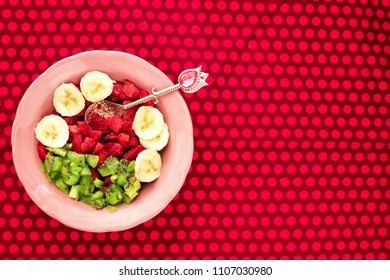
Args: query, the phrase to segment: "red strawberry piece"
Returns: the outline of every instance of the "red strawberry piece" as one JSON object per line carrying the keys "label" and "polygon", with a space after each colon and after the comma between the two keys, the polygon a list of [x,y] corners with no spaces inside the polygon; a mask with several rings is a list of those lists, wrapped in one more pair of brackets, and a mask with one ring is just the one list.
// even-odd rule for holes
{"label": "red strawberry piece", "polygon": [[108,143],[107,146],[109,149],[109,154],[119,158],[120,157],[122,156],[124,152],[124,148],[118,143]]}
{"label": "red strawberry piece", "polygon": [[112,182],[110,176],[106,176],[108,177],[105,177],[103,181],[104,181],[104,184],[109,186]]}
{"label": "red strawberry piece", "polygon": [[85,138],[81,146],[82,153],[85,153],[90,151],[93,150],[94,147],[96,143],[96,140],[92,138],[88,137],[85,137]]}
{"label": "red strawberry piece", "polygon": [[94,130],[101,131],[99,132],[105,133],[109,131],[109,126],[107,121],[103,116],[96,114],[92,114],[90,117],[89,126]]}
{"label": "red strawberry piece", "polygon": [[90,167],[91,173],[92,173],[91,177],[94,179],[102,177],[100,175],[100,174],[97,169]]}
{"label": "red strawberry piece", "polygon": [[130,161],[135,159],[140,152],[144,150],[143,146],[141,145],[137,145],[137,146],[131,149],[127,152],[124,154],[123,159],[129,160]]}
{"label": "red strawberry piece", "polygon": [[[142,98],[149,95],[151,94],[147,91],[143,89],[142,88],[139,92],[140,99],[141,98]],[[152,100],[146,102],[141,105],[146,106],[150,106],[154,107],[155,106],[153,98]]]}
{"label": "red strawberry piece", "polygon": [[90,137],[94,139],[96,141],[97,141],[101,138],[102,134],[102,132],[97,130],[91,130],[89,136]]}
{"label": "red strawberry piece", "polygon": [[[134,120],[135,115],[139,107],[140,106],[137,106],[130,108],[125,111],[122,117],[123,117],[124,120]],[[129,103],[131,102],[126,102],[126,104]],[[126,101],[128,101],[127,99]],[[125,106],[125,103],[124,104]]]}
{"label": "red strawberry piece", "polygon": [[101,138],[102,134],[102,132],[97,130],[91,130],[89,136],[90,137],[94,139],[96,141],[97,141]]}
{"label": "red strawberry piece", "polygon": [[99,159],[97,167],[98,166],[99,166],[109,157],[109,153],[107,148],[105,147],[98,153]]}
{"label": "red strawberry piece", "polygon": [[78,117],[76,116],[72,116],[74,117],[63,117],[63,118],[66,122],[68,125],[76,125],[77,123]]}
{"label": "red strawberry piece", "polygon": [[85,137],[89,137],[95,139],[96,141],[100,139],[102,134],[102,132],[97,130],[93,130],[88,124],[86,121],[78,121],[77,123],[81,131],[81,132]]}
{"label": "red strawberry piece", "polygon": [[81,135],[81,131],[78,126],[79,125],[69,125],[68,128],[69,126],[69,130],[71,138],[72,138],[76,135]]}
{"label": "red strawberry piece", "polygon": [[105,140],[114,141],[118,139],[118,134],[114,133],[115,132],[111,132],[107,134],[104,136],[104,138]]}
{"label": "red strawberry piece", "polygon": [[121,132],[118,136],[118,140],[119,144],[123,145],[121,146],[123,147],[127,147],[130,139],[130,135],[126,133]]}
{"label": "red strawberry piece", "polygon": [[108,188],[106,185],[103,185],[100,190],[105,194],[107,192]]}
{"label": "red strawberry piece", "polygon": [[47,153],[47,151],[45,147],[42,143],[38,142],[37,147],[37,149],[38,155],[41,160],[45,160]]}
{"label": "red strawberry piece", "polygon": [[140,92],[138,88],[130,81],[125,79],[123,87],[123,92],[125,93],[126,97],[131,99],[135,99],[139,97],[139,92]]}
{"label": "red strawberry piece", "polygon": [[75,135],[72,139],[72,150],[79,153],[82,153],[82,148],[83,138],[81,134],[79,134]]}
{"label": "red strawberry piece", "polygon": [[138,145],[139,144],[139,140],[135,137],[134,137],[130,138],[130,139],[127,145],[129,147],[133,147]]}
{"label": "red strawberry piece", "polygon": [[123,88],[124,84],[121,82],[116,82],[113,87],[113,90],[109,98],[112,101],[121,101],[127,98],[125,92],[124,93]]}
{"label": "red strawberry piece", "polygon": [[85,136],[89,136],[89,134],[92,129],[91,129],[86,121],[78,121],[77,124],[78,125],[80,130],[84,137]]}
{"label": "red strawberry piece", "polygon": [[134,118],[131,120],[125,120],[122,127],[122,131],[126,132],[127,133],[132,137],[136,135],[135,134],[132,127],[134,119]]}
{"label": "red strawberry piece", "polygon": [[51,114],[56,115],[60,115],[54,108]]}
{"label": "red strawberry piece", "polygon": [[114,115],[111,119],[110,126],[113,132],[114,131],[115,133],[119,133],[121,130],[124,123],[124,121],[120,116],[116,115]]}
{"label": "red strawberry piece", "polygon": [[104,148],[104,144],[100,142],[97,142],[92,152],[92,154],[97,155],[98,155],[100,151]]}

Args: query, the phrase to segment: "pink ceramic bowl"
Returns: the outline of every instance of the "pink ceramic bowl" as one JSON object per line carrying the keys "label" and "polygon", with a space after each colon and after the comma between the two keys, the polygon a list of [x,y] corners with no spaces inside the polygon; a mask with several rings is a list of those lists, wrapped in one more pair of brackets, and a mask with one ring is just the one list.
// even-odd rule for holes
{"label": "pink ceramic bowl", "polygon": [[163,165],[160,177],[156,181],[144,185],[140,194],[132,204],[119,206],[116,212],[111,213],[105,209],[97,210],[83,203],[75,201],[64,194],[53,184],[48,182],[41,168],[42,163],[38,156],[36,149],[37,141],[34,135],[34,128],[42,117],[51,113],[53,109],[52,100],[53,93],[56,87],[63,82],[69,82],[78,83],[85,73],[92,70],[99,70],[108,74],[115,80],[130,79],[140,88],[151,90],[154,85],[157,90],[173,85],[172,81],[159,70],[140,58],[126,53],[114,51],[89,51],[69,57],[58,62],[49,68],[33,82],[23,97],[18,108],[12,131],[12,143],[14,164],[19,177],[31,199],[45,212],[65,225],[76,229],[93,232],[107,232],[125,230],[147,221],[163,210],[179,191],[183,184],[191,164],[193,152],[193,136],[191,119],[187,106],[179,92],[174,92],[160,98],[157,107],[163,114],[170,131],[170,141],[162,153]]}

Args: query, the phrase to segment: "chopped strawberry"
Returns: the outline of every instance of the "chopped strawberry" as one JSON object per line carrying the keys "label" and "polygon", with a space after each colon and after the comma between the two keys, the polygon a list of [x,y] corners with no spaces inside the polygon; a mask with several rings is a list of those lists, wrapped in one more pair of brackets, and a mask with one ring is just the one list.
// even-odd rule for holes
{"label": "chopped strawberry", "polygon": [[105,141],[106,140],[113,141],[118,139],[118,134],[114,133],[115,132],[111,132],[109,133],[104,136]]}
{"label": "chopped strawberry", "polygon": [[84,136],[88,136],[90,132],[91,129],[86,121],[78,121],[77,124],[80,130],[83,135]]}
{"label": "chopped strawberry", "polygon": [[139,144],[139,140],[135,137],[134,137],[130,138],[130,139],[127,145],[129,147],[133,147],[138,145]]}
{"label": "chopped strawberry", "polygon": [[105,133],[109,131],[109,124],[106,119],[102,116],[97,114],[92,114],[90,117],[89,126],[94,130],[101,131],[99,132]]}
{"label": "chopped strawberry", "polygon": [[77,123],[80,129],[82,134],[86,137],[89,137],[95,139],[96,141],[100,139],[102,134],[102,132],[97,130],[93,130],[87,123],[86,121],[78,121]]}
{"label": "chopped strawberry", "polygon": [[134,118],[131,120],[125,120],[122,127],[122,131],[126,132],[127,133],[132,137],[136,135],[135,134],[132,127],[134,119]]}
{"label": "chopped strawberry", "polygon": [[45,147],[42,143],[38,142],[37,146],[37,150],[39,157],[41,160],[45,160],[47,153],[47,151]]}
{"label": "chopped strawberry", "polygon": [[105,185],[103,185],[100,190],[105,194],[106,194],[106,193],[108,189],[109,188]]}
{"label": "chopped strawberry", "polygon": [[82,153],[85,153],[91,151],[94,147],[96,143],[96,140],[92,138],[88,137],[85,137],[85,138],[81,146]]}
{"label": "chopped strawberry", "polygon": [[112,182],[110,176],[108,176],[103,179],[105,180],[103,180],[105,185],[110,185]]}
{"label": "chopped strawberry", "polygon": [[112,155],[119,158],[120,157],[122,156],[124,152],[124,148],[118,143],[114,143],[110,142],[112,143],[107,143],[106,146],[108,147],[109,151],[109,155]]}
{"label": "chopped strawberry", "polygon": [[54,108],[51,114],[56,115],[60,115]]}
{"label": "chopped strawberry", "polygon": [[139,94],[140,90],[130,81],[125,79],[123,87],[123,91],[126,97],[131,99],[135,99],[139,97]]}
{"label": "chopped strawberry", "polygon": [[139,145],[135,146],[135,147],[131,149],[123,155],[123,159],[125,159],[131,161],[129,160],[134,160],[140,152],[144,150],[144,147],[142,145]]}
{"label": "chopped strawberry", "polygon": [[98,153],[99,159],[97,166],[99,166],[109,157],[109,153],[107,147],[105,147]]}
{"label": "chopped strawberry", "polygon": [[113,87],[113,90],[109,98],[112,101],[121,101],[127,98],[127,97],[124,91],[123,90],[124,83],[120,82],[116,82]]}
{"label": "chopped strawberry", "polygon": [[120,132],[122,133],[119,133],[118,137],[118,141],[122,146],[126,148],[128,145],[130,139],[130,135],[126,133]]}
{"label": "chopped strawberry", "polygon": [[[147,91],[143,89],[142,88],[139,92],[140,99],[141,98],[145,97],[147,96],[151,94]],[[148,101],[144,103],[143,102],[143,106],[150,106],[154,107],[155,105],[153,101],[155,100],[151,100],[149,101]]]}
{"label": "chopped strawberry", "polygon": [[81,131],[78,126],[79,125],[69,125],[68,128],[69,126],[70,137],[72,138],[76,135],[81,135]]}
{"label": "chopped strawberry", "polygon": [[[135,115],[139,107],[140,106],[137,106],[130,108],[125,111],[123,115],[123,119],[126,120],[134,120]],[[122,103],[125,105],[130,102]],[[124,101],[128,101],[130,100],[126,100]]]}
{"label": "chopped strawberry", "polygon": [[114,115],[111,119],[110,126],[111,129],[116,133],[120,132],[124,123],[124,120],[119,116],[118,115]]}
{"label": "chopped strawberry", "polygon": [[104,148],[104,144],[100,142],[97,142],[92,152],[92,154],[96,155],[99,154],[100,151]]}
{"label": "chopped strawberry", "polygon": [[79,153],[82,153],[82,148],[83,138],[81,134],[79,134],[75,135],[72,139],[72,150]]}
{"label": "chopped strawberry", "polygon": [[77,124],[77,120],[78,120],[77,116],[72,116],[74,117],[63,117],[63,118],[66,122],[68,125],[75,125]]}
{"label": "chopped strawberry", "polygon": [[91,130],[89,134],[89,137],[93,138],[96,142],[97,141],[101,138],[102,134],[102,132],[97,130]]}
{"label": "chopped strawberry", "polygon": [[101,177],[100,174],[97,169],[90,167],[90,172],[91,170],[92,175],[91,175],[93,179],[99,178]]}

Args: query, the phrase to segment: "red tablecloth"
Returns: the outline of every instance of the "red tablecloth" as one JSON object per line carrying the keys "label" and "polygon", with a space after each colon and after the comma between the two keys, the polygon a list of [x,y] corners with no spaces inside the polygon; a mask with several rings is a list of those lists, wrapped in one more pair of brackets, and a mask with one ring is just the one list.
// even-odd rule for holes
{"label": "red tablecloth", "polygon": [[[137,1],[133,0],[47,1],[0,1],[0,258],[47,259],[282,259],[390,259],[390,231],[389,144],[390,12],[388,0],[283,1]],[[12,123],[19,101],[32,81],[52,64],[67,56],[91,49],[114,49],[141,56],[173,78],[186,68],[203,64],[210,85],[193,96],[184,96],[193,119],[195,148],[192,166],[186,181],[178,195],[158,216],[135,228],[120,232],[95,234],[71,229],[46,215],[30,199],[18,179],[13,165],[10,139]]]}

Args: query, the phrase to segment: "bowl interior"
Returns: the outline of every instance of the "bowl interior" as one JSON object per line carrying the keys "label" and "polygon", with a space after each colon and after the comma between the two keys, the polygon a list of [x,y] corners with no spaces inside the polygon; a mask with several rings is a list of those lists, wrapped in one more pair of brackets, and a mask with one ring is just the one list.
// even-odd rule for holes
{"label": "bowl interior", "polygon": [[114,80],[130,79],[139,88],[151,90],[154,85],[157,90],[174,85],[162,72],[145,61],[135,56],[125,53],[113,51],[90,51],[66,58],[53,65],[34,81],[24,95],[19,105],[13,126],[12,135],[12,144],[14,164],[19,177],[31,199],[46,213],[66,225],[77,229],[94,232],[104,232],[124,230],[135,226],[148,220],[156,215],[165,208],[181,188],[191,164],[193,152],[193,135],[191,118],[187,107],[179,92],[174,92],[160,98],[157,107],[162,113],[170,131],[170,137],[169,142],[162,154],[163,164],[161,175],[156,181],[144,185],[140,194],[134,202],[128,205],[124,204],[118,207],[116,212],[111,213],[105,209],[98,211],[83,203],[75,201],[59,191],[55,185],[48,182],[41,169],[42,162],[38,157],[36,149],[37,141],[34,135],[34,128],[43,116],[50,114],[53,110],[52,95],[57,86],[63,82],[79,83],[81,77],[87,72],[97,70],[107,73]]}

